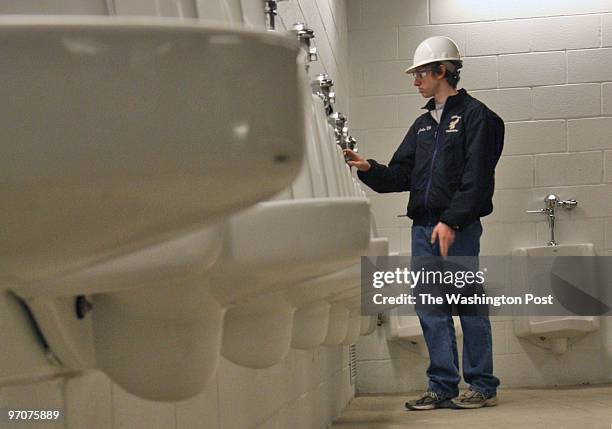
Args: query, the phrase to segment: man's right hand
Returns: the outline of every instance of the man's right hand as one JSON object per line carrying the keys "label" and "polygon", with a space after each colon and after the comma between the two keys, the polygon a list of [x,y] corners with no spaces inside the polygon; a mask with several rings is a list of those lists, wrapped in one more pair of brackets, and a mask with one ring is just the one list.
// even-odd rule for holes
{"label": "man's right hand", "polygon": [[371,167],[370,163],[365,159],[356,153],[352,150],[348,149],[344,149],[343,153],[351,158],[346,163],[351,167],[356,167],[360,171],[364,171],[362,172],[368,171]]}

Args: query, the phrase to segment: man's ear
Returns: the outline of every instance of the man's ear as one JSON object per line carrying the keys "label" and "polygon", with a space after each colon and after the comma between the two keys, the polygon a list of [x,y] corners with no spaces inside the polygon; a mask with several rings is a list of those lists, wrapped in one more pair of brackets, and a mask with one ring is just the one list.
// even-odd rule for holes
{"label": "man's ear", "polygon": [[445,78],[446,72],[447,74],[447,69],[445,65],[444,64],[440,64],[438,67],[438,73],[435,74],[441,78],[441,79]]}

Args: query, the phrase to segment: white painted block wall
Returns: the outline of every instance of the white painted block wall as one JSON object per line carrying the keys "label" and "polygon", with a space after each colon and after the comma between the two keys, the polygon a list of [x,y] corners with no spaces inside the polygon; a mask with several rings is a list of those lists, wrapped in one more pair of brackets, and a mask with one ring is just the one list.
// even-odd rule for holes
{"label": "white painted block wall", "polygon": [[[268,370],[254,370],[240,367],[222,358],[217,373],[205,392],[189,400],[177,403],[160,403],[145,401],[128,394],[98,371],[72,377],[56,376],[57,370],[45,360],[42,349],[27,323],[24,313],[15,300],[5,292],[0,291],[0,392],[0,408],[17,407],[24,409],[58,408],[65,411],[65,421],[43,425],[50,429],[323,429],[337,417],[354,395],[355,390],[350,381],[348,346],[322,347],[314,351],[292,351],[284,361]],[[307,22],[315,31],[315,43],[319,51],[319,61],[311,64],[311,76],[322,71],[330,74],[335,83],[338,111],[348,112],[348,41],[346,11],[346,0],[290,0],[279,4],[280,29],[289,29],[297,21]],[[40,382],[23,382],[32,375],[39,376]],[[10,385],[5,384],[8,379],[14,380]]]}
{"label": "white painted block wall", "polygon": [[[482,254],[503,255],[518,247],[544,244],[548,239],[548,226],[544,219],[524,212],[528,209],[541,209],[544,196],[553,191],[563,198],[577,198],[580,206],[572,213],[560,212],[556,230],[557,239],[563,243],[593,242],[599,254],[612,255],[612,3],[606,0],[485,2],[473,0],[348,0],[350,115],[362,155],[387,163],[426,101],[416,91],[410,78],[402,72],[410,64],[415,47],[424,39],[435,34],[454,38],[465,58],[460,85],[501,115],[506,124],[506,145],[496,173],[495,212],[484,220],[485,230],[482,240]],[[577,342],[565,355],[558,357],[514,337],[511,318],[493,317],[495,370],[502,380],[502,386],[538,386],[612,381],[612,321],[606,319],[600,331]],[[427,362],[396,343],[388,343],[380,331],[358,343],[358,392],[398,392],[424,388]],[[375,194],[369,191],[381,233],[389,237],[392,251],[408,252],[410,248],[410,220],[395,216],[404,213],[408,194]]]}

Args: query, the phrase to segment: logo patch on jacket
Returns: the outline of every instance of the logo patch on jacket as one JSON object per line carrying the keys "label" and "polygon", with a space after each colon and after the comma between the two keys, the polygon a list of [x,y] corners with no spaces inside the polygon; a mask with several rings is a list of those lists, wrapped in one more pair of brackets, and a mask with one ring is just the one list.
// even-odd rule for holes
{"label": "logo patch on jacket", "polygon": [[459,131],[456,127],[462,116],[454,115],[452,117],[451,115],[451,120],[449,124],[448,129],[445,131],[448,133],[453,132],[457,132]]}
{"label": "logo patch on jacket", "polygon": [[420,128],[419,130],[418,128],[417,135],[421,133],[422,132],[429,131],[433,128],[429,125],[428,126]]}

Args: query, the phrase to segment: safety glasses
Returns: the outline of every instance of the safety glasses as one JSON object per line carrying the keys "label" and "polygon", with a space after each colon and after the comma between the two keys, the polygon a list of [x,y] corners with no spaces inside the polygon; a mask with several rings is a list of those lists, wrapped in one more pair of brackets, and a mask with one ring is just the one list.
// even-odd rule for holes
{"label": "safety glasses", "polygon": [[427,75],[427,73],[429,73],[433,71],[433,69],[432,68],[428,68],[426,69],[422,69],[411,72],[411,73],[408,74],[411,75],[414,80],[415,80],[418,78],[420,79],[424,79]]}

